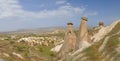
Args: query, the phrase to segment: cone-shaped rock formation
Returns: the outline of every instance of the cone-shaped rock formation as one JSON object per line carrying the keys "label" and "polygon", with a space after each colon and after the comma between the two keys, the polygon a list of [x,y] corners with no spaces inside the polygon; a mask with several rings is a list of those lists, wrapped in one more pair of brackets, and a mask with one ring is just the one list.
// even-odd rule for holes
{"label": "cone-shaped rock formation", "polygon": [[85,17],[80,18],[82,19],[79,30],[77,41],[77,47],[76,45],[77,49],[78,49],[87,45],[91,42],[90,36],[88,34],[87,23],[88,19]]}
{"label": "cone-shaped rock formation", "polygon": [[73,24],[71,23],[66,24],[68,25],[68,28],[66,33],[65,34],[64,42],[62,48],[61,46],[60,55],[63,56],[67,53],[70,52],[71,52],[75,50],[76,40],[76,36],[73,29]]}

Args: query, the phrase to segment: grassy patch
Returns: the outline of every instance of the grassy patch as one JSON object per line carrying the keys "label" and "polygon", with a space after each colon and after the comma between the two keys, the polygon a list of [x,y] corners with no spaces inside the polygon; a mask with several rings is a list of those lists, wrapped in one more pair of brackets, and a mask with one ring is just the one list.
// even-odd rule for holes
{"label": "grassy patch", "polygon": [[105,49],[109,52],[114,51],[112,50],[116,50],[114,49],[118,46],[119,42],[118,37],[120,36],[116,35],[111,37],[110,36],[108,43],[106,45]]}
{"label": "grassy patch", "polygon": [[120,21],[112,30],[108,35],[116,34],[116,33],[120,31]]}

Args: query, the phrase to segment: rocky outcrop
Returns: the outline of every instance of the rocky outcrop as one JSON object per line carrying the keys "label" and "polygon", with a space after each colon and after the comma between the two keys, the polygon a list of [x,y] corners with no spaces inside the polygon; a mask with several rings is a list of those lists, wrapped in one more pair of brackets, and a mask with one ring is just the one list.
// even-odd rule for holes
{"label": "rocky outcrop", "polygon": [[78,33],[77,38],[76,37],[73,31],[72,26],[73,24],[72,23],[68,23],[68,29],[66,33],[65,32],[65,36],[64,43],[55,47],[58,48],[56,47],[60,48],[61,47],[59,56],[62,61],[119,61],[120,55],[120,51],[119,53],[120,49],[120,20],[118,20],[114,22],[110,25],[105,27],[103,22],[100,22],[98,27],[96,28],[97,30],[98,31],[91,36],[93,37],[90,37],[88,33],[87,22],[87,18],[83,17],[82,18],[82,19]]}
{"label": "rocky outcrop", "polygon": [[68,23],[68,28],[65,34],[64,41],[63,45],[60,50],[60,56],[63,57],[64,57],[64,55],[70,52],[74,51],[76,46],[75,47],[76,43],[76,36],[73,29],[73,24],[72,23]]}
{"label": "rocky outcrop", "polygon": [[91,41],[90,37],[88,33],[87,23],[88,19],[85,17],[80,18],[82,19],[79,30],[77,38],[77,46],[76,44],[77,49],[82,49],[86,47],[90,46]]}
{"label": "rocky outcrop", "polygon": [[61,48],[63,45],[64,44],[59,44],[61,45],[58,45],[51,49],[51,51],[55,52],[59,52]]}
{"label": "rocky outcrop", "polygon": [[23,56],[15,52],[11,53],[16,56],[22,60],[24,60]]}
{"label": "rocky outcrop", "polygon": [[120,36],[119,38],[120,32],[120,26],[119,28],[120,24],[120,20],[114,22],[109,26],[103,27],[97,32],[99,33],[97,33],[92,37],[94,37],[93,41],[90,46],[87,47],[83,49],[79,49],[76,51],[70,54],[67,54],[70,56],[68,57],[72,59],[70,60],[66,60],[69,61],[119,61],[120,55],[120,51],[119,53],[120,49],[120,46],[119,48],[120,44],[120,38],[119,40]]}
{"label": "rocky outcrop", "polygon": [[99,33],[97,33],[92,37],[93,41],[93,42],[97,42],[101,40],[101,39],[105,37],[105,35],[107,35],[115,26],[116,25],[120,22],[120,20],[118,20],[114,22],[109,26],[103,27],[97,32]]}

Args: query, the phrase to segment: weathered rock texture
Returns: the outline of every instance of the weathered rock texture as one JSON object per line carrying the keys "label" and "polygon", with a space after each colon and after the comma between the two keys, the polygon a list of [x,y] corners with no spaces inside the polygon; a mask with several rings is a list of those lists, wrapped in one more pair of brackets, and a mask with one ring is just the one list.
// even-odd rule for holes
{"label": "weathered rock texture", "polygon": [[63,56],[66,54],[75,50],[76,40],[76,36],[73,29],[73,24],[72,23],[68,23],[68,28],[66,33],[65,34],[64,42],[62,48],[61,46],[60,55]]}
{"label": "weathered rock texture", "polygon": [[97,42],[101,40],[101,39],[105,37],[105,35],[107,35],[115,26],[117,24],[120,22],[120,20],[114,22],[110,25],[105,27],[103,27],[97,32],[99,33],[96,33],[93,37],[92,36],[93,42]]}
{"label": "weathered rock texture", "polygon": [[104,26],[104,22],[99,22],[99,27],[103,27]]}
{"label": "weathered rock texture", "polygon": [[120,36],[119,38],[120,32],[120,20],[113,22],[111,25],[104,27],[101,28],[98,33],[97,32],[94,36],[93,35],[94,39],[91,45],[87,48],[83,49],[79,49],[73,53],[67,55],[70,55],[68,56],[70,60],[65,60],[68,61],[119,61],[120,59],[120,38],[119,40]]}
{"label": "weathered rock texture", "polygon": [[77,47],[77,49],[81,48],[85,46],[89,45],[89,44],[91,41],[90,36],[88,35],[87,22],[88,21],[86,17],[82,17],[81,19],[82,19],[80,26],[78,35],[77,42],[78,43],[76,47]]}

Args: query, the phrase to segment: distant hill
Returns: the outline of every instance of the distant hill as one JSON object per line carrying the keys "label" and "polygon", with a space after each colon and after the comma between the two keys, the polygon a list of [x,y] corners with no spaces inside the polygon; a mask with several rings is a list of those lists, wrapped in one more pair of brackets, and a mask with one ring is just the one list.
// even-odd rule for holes
{"label": "distant hill", "polygon": [[[27,34],[40,34],[49,33],[53,32],[57,30],[61,31],[65,30],[64,31],[68,28],[65,26],[57,26],[55,27],[47,27],[41,28],[27,29],[20,29],[15,31],[1,32],[0,33],[1,34],[24,34],[22,33]],[[78,27],[73,28],[76,30],[78,30]]]}
{"label": "distant hill", "polygon": [[0,32],[2,33],[6,34],[4,33],[9,34],[7,33],[12,34],[18,34],[23,33],[30,34],[28,33],[41,34],[47,32],[51,32],[55,30],[65,30],[67,28],[61,26],[57,27],[49,27],[41,28],[29,29],[22,29],[14,31],[4,32]]}

